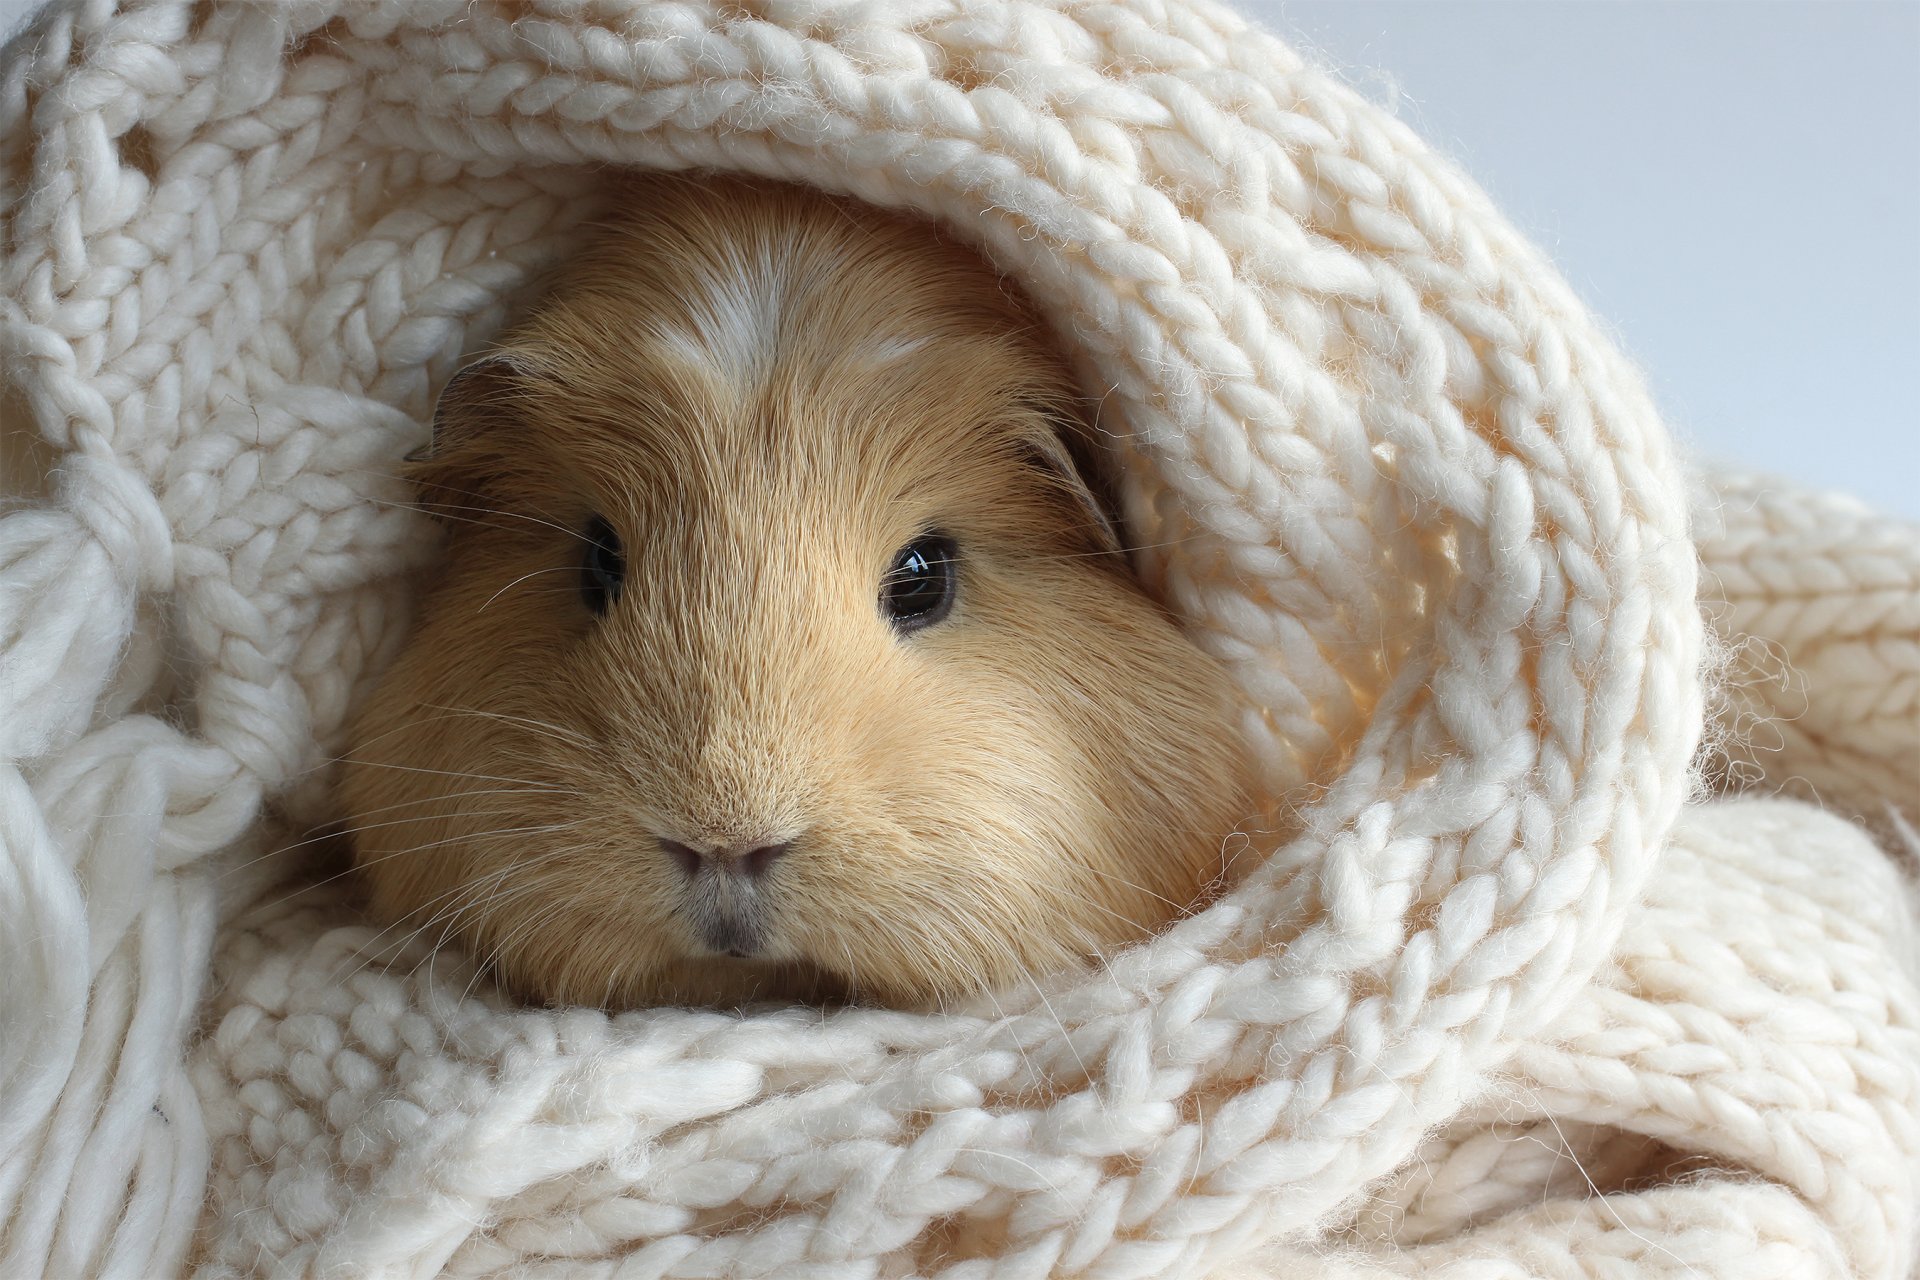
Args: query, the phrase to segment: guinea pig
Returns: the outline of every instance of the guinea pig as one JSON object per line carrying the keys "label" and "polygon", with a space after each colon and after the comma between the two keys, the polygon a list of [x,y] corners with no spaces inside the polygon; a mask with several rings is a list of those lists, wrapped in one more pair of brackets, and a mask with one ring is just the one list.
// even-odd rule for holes
{"label": "guinea pig", "polygon": [[1166,924],[1219,879],[1230,838],[1250,814],[1249,769],[1227,676],[1133,579],[1091,459],[1099,446],[1068,368],[1025,303],[984,260],[929,224],[803,189],[734,179],[633,175],[539,303],[442,392],[430,452],[410,470],[424,507],[446,523],[444,563],[422,600],[415,630],[354,723],[341,786],[355,864],[380,918],[465,944],[518,996],[609,1007],[779,999],[933,1007],[1095,959]]}

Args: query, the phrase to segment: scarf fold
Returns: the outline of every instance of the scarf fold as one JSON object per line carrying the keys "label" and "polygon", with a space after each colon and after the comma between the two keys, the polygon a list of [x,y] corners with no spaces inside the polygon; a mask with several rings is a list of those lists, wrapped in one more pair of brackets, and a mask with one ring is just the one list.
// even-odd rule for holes
{"label": "scarf fold", "polygon": [[[1702,636],[1685,480],[1640,380],[1557,276],[1465,180],[1386,114],[1232,15],[1198,0],[755,0],[313,0],[271,5],[59,0],[0,56],[0,360],[59,466],[49,500],[0,514],[0,1202],[0,1271],[23,1274],[476,1274],[550,1265],[625,1276],[1202,1276],[1275,1244],[1376,1251],[1416,1270],[1442,1245],[1360,1234],[1353,1208],[1510,1079],[1602,1126],[1545,1049],[1622,981],[1615,972],[1687,862],[1660,856],[1689,793],[1703,715]],[[276,834],[321,819],[343,719],[406,631],[408,576],[432,548],[392,474],[462,352],[484,345],[595,210],[604,166],[703,167],[788,179],[940,219],[1023,284],[1100,394],[1141,576],[1233,674],[1264,784],[1299,813],[1261,872],[1152,943],[971,1013],[601,1013],[508,1008],[453,957],[393,956],[326,891],[293,894]],[[1868,1189],[1824,1199],[1745,1154],[1759,1181],[1648,1190],[1622,1222],[1734,1221],[1789,1186],[1861,1274],[1892,1275],[1911,1239],[1911,1142]],[[1516,1260],[1540,1234],[1610,1228],[1558,1203],[1455,1229]],[[1911,1033],[1910,987],[1899,989],[1870,1078],[1896,1095]]]}

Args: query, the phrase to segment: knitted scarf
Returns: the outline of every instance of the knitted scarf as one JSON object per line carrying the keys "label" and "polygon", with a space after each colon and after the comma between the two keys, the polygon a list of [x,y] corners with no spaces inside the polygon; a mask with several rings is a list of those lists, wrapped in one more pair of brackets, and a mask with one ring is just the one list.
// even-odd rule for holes
{"label": "knitted scarf", "polygon": [[[52,467],[50,493],[0,516],[0,1275],[202,1274],[985,1277],[1428,1274],[1477,1259],[1476,1275],[1902,1275],[1913,1257],[1920,1073],[1910,914],[1892,865],[1856,826],[1783,800],[1686,805],[1703,718],[1703,630],[1688,483],[1639,378],[1544,259],[1409,130],[1260,31],[1202,0],[305,0],[269,4],[59,0],[0,56],[0,360]],[[1297,808],[1286,839],[1231,895],[1106,964],[954,1013],[531,1010],[505,1002],[459,956],[400,951],[283,849],[323,819],[342,723],[405,631],[410,584],[433,544],[392,473],[462,353],[484,345],[591,216],[608,166],[717,169],[792,180],[941,220],[1023,284],[1101,395],[1140,577],[1233,674],[1261,777]],[[1840,779],[1845,804],[1912,802],[1920,753],[1920,559],[1912,529],[1761,485],[1728,482],[1706,550],[1718,624],[1784,645],[1808,705],[1762,774]],[[1722,724],[1777,709],[1754,678]]]}

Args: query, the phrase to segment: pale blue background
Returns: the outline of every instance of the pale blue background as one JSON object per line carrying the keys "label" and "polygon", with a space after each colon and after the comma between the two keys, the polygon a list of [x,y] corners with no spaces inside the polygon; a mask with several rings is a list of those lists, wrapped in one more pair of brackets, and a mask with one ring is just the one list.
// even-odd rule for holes
{"label": "pale blue background", "polygon": [[1242,6],[1394,109],[1434,145],[1459,160],[1522,229],[1545,248],[1646,370],[1674,432],[1698,450],[1867,496],[1884,508],[1920,519],[1920,5],[1901,0],[1776,3],[1367,2],[1248,0]]}
{"label": "pale blue background", "polygon": [[[1624,0],[1243,0],[1242,7],[1332,64],[1465,166],[1550,254],[1646,369],[1675,432],[1702,453],[1727,456],[1816,484],[1849,488],[1887,508],[1920,519],[1920,10],[1911,0],[1628,2]],[[33,0],[0,0],[0,31],[11,27]]]}

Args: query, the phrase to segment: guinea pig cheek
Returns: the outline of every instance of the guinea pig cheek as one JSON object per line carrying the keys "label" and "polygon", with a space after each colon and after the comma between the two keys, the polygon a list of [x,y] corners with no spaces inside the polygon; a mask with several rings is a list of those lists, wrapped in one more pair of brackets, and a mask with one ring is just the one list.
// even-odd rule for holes
{"label": "guinea pig cheek", "polygon": [[807,842],[810,856],[793,858],[789,881],[775,884],[779,925],[803,955],[841,975],[857,989],[890,1003],[919,1004],[1056,968],[1085,954],[1093,939],[1061,926],[1076,888],[1059,873],[1066,830],[1051,816],[1089,798],[1070,768],[1020,727],[1046,714],[1017,683],[970,660],[964,646],[930,643],[888,681],[865,681],[864,726],[856,748],[828,781],[838,822]]}

